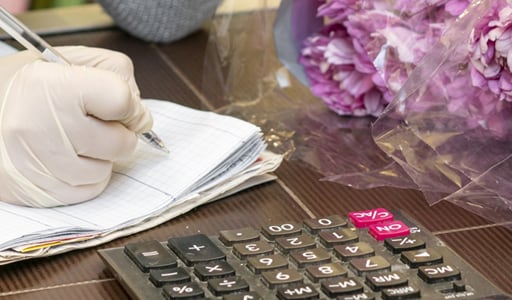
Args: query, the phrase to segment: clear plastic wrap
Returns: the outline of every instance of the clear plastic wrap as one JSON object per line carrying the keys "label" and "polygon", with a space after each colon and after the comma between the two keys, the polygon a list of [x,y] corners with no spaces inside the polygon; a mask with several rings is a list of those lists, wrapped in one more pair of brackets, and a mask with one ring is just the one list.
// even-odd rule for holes
{"label": "clear plastic wrap", "polygon": [[[504,1],[474,1],[469,7],[450,27],[410,74],[406,82],[393,101],[373,125],[373,136],[376,144],[392,158],[409,176],[432,204],[440,200],[449,200],[487,218],[496,222],[504,222],[512,220],[512,183],[509,178],[512,173],[512,103],[506,98],[507,86],[501,86],[504,90],[486,88],[475,82],[475,72],[469,59],[474,57],[470,45],[473,39],[487,33],[477,32],[483,26],[488,26],[489,20],[512,7]],[[502,78],[494,75],[493,80],[502,80],[510,70],[507,66],[503,71]],[[509,24],[503,24],[510,30]]]}
{"label": "clear plastic wrap", "polygon": [[[233,114],[260,125],[264,129],[271,151],[287,154],[288,159],[301,162],[324,175],[323,179],[362,189],[383,186],[419,189],[430,204],[443,200],[450,201],[496,223],[512,221],[512,138],[511,78],[512,55],[501,48],[507,47],[512,20],[511,4],[505,0],[453,0],[411,1],[400,0],[390,1],[346,0],[353,4],[353,11],[338,11],[336,15],[317,17],[317,11],[327,3],[332,5],[335,1],[283,0],[277,12],[270,9],[250,12],[242,15],[226,14],[216,19],[212,25],[205,66],[204,88],[216,89],[220,98],[229,101],[229,105],[217,108],[221,112]],[[357,35],[359,51],[367,55],[360,72],[372,77],[372,86],[349,96],[354,98],[348,107],[340,106],[313,94],[317,81],[304,71],[309,66],[300,60],[305,38],[314,34],[344,13],[351,16],[353,35]],[[367,96],[371,88],[379,92],[381,106],[370,105]],[[501,58],[502,68],[498,71],[491,59],[498,56],[498,51],[504,52]],[[492,44],[493,55],[483,52]],[[375,73],[363,71],[370,68],[370,61]],[[244,22],[234,22],[235,18],[244,18]],[[477,54],[471,43],[479,45]]]}

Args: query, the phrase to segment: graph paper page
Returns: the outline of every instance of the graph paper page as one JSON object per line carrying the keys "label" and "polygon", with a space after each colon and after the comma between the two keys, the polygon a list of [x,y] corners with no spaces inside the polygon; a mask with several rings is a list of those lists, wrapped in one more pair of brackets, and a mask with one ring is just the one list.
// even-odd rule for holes
{"label": "graph paper page", "polygon": [[97,231],[113,230],[126,226],[137,224],[146,218],[172,206],[177,197],[186,198],[187,194],[182,193],[201,179],[213,169],[223,169],[218,167],[219,163],[224,162],[248,141],[261,135],[259,128],[247,122],[231,117],[192,109],[165,101],[145,100],[154,117],[154,131],[162,138],[169,150],[169,155],[157,150],[142,142],[138,145],[135,154],[128,160],[115,163],[112,180],[105,191],[95,199],[76,205],[47,209],[29,208],[0,203],[0,220],[9,220],[5,226],[0,226],[0,248],[11,240],[18,238],[30,240],[32,233],[45,233],[86,230]]}

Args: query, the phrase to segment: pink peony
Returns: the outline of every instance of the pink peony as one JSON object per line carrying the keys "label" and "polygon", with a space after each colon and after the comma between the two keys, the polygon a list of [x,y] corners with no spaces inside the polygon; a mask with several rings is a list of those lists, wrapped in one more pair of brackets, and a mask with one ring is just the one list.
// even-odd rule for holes
{"label": "pink peony", "polygon": [[474,86],[487,90],[498,96],[498,100],[512,101],[512,76],[511,72],[512,68],[512,7],[504,1],[494,1],[489,14],[483,17],[474,30],[469,43],[471,55],[471,78]]}
{"label": "pink peony", "polygon": [[377,84],[382,84],[376,70],[364,49],[356,49],[353,45],[352,40],[343,26],[338,23],[325,28],[317,34],[307,39],[301,53],[300,61],[304,68],[310,82],[310,87],[313,94],[323,99],[330,108],[341,115],[353,115],[357,116],[370,115],[379,116],[387,102],[384,98],[381,89],[386,90],[383,86],[379,88]]}
{"label": "pink peony", "polygon": [[318,8],[318,17],[326,19],[326,28],[307,39],[301,52],[300,62],[304,67],[313,94],[319,97],[332,109],[342,115],[369,115],[378,116],[401,88],[416,65],[439,39],[444,30],[455,20],[455,16],[466,8],[470,0],[425,0],[421,1],[399,0],[394,1],[380,0],[367,1],[361,0],[325,0]]}

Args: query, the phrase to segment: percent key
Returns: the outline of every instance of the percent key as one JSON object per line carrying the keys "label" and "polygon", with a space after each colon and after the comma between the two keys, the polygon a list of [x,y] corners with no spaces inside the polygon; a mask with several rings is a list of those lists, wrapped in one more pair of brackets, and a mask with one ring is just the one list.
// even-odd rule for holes
{"label": "percent key", "polygon": [[182,284],[168,285],[164,286],[163,291],[164,296],[168,299],[186,299],[200,297],[204,297],[204,292],[200,286],[196,283],[185,283],[187,284]]}

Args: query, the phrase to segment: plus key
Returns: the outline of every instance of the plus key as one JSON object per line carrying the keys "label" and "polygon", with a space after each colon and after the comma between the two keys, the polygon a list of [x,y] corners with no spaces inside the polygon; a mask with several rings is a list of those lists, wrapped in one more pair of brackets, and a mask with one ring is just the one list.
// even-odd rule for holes
{"label": "plus key", "polygon": [[189,236],[172,238],[168,239],[168,246],[177,254],[180,259],[184,261],[187,266],[190,266],[196,263],[217,260],[225,260],[225,255],[205,234],[198,234]]}

